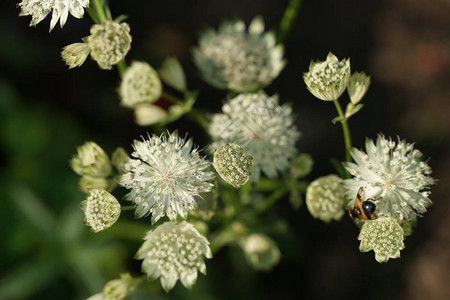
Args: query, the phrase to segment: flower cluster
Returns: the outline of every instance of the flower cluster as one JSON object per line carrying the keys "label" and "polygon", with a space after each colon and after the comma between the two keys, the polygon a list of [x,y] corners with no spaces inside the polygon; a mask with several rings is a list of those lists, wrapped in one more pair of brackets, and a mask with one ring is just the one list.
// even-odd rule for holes
{"label": "flower cluster", "polygon": [[250,169],[252,165],[252,157],[247,155],[244,148],[236,144],[225,144],[214,153],[214,160],[213,164],[219,175],[227,182],[236,188],[238,188],[248,182],[251,174]]}
{"label": "flower cluster", "polygon": [[345,200],[344,195],[345,191],[342,185],[343,180],[339,177],[333,174],[327,176],[321,177],[315,180],[308,186],[306,194],[306,204],[308,209],[312,216],[328,223],[332,220],[340,220],[344,214]]}
{"label": "flower cluster", "polygon": [[268,85],[276,78],[283,68],[285,64],[283,57],[284,50],[282,45],[276,45],[275,37],[273,33],[264,33],[264,24],[262,19],[258,17],[251,22],[247,33],[245,23],[241,21],[231,21],[222,23],[218,31],[210,29],[204,32],[200,38],[198,48],[194,48],[194,60],[202,75],[205,81],[218,88],[233,90],[239,92],[250,92],[255,91]]}
{"label": "flower cluster", "polygon": [[350,59],[344,59],[339,61],[335,54],[329,53],[325,62],[311,62],[309,68],[309,72],[305,73],[303,77],[309,91],[316,97],[325,101],[332,101],[336,100],[340,97],[347,87],[347,84],[350,77]]}
{"label": "flower cluster", "polygon": [[179,279],[186,288],[190,288],[195,284],[199,271],[206,275],[206,267],[203,257],[212,258],[212,254],[210,249],[208,240],[195,229],[192,224],[184,221],[178,224],[171,222],[166,222],[159,226],[155,229],[148,232],[145,237],[145,241],[137,253],[135,258],[143,259],[142,268],[147,274],[150,279],[161,278],[161,284],[164,290],[168,292],[173,288]]}
{"label": "flower cluster", "polygon": [[86,200],[82,201],[80,205],[82,209],[85,213],[85,220],[86,225],[90,226],[93,232],[99,232],[108,228],[112,226],[116,222],[120,215],[121,211],[121,207],[119,203],[115,197],[109,193],[104,190],[98,189],[94,189],[90,191],[90,192]]}
{"label": "flower cluster", "polygon": [[120,87],[121,102],[123,106],[134,108],[142,104],[151,103],[155,102],[161,95],[162,91],[162,85],[157,73],[150,65],[144,62],[136,62],[135,60],[127,70],[123,77]]}
{"label": "flower cluster", "polygon": [[[392,217],[398,220],[415,221],[418,216],[426,212],[426,207],[432,203],[429,197],[429,186],[434,183],[434,179],[430,176],[431,172],[431,168],[422,160],[422,153],[404,140],[400,140],[396,142],[390,139],[386,139],[383,135],[379,135],[375,143],[369,139],[366,140],[366,152],[352,148],[351,154],[355,163],[349,162],[344,164],[346,168],[354,178],[345,180],[346,194],[349,199],[354,199],[358,190],[361,186],[365,186],[366,197],[376,204],[378,215]],[[349,207],[353,205],[353,200],[349,203]]]}
{"label": "flower cluster", "polygon": [[98,64],[100,68],[109,70],[123,59],[131,48],[131,41],[130,28],[127,23],[119,23],[108,20],[101,24],[96,24],[91,27],[90,32],[91,34],[85,39],[91,51],[91,56]]}
{"label": "flower cluster", "polygon": [[195,197],[201,193],[210,191],[213,185],[210,181],[215,175],[210,171],[211,163],[200,156],[198,150],[193,148],[193,143],[191,139],[186,141],[175,133],[158,136],[154,135],[143,141],[134,141],[132,157],[125,164],[124,169],[125,173],[120,177],[119,184],[131,190],[125,197],[136,204],[136,216],[141,217],[152,213],[152,223],[157,221],[166,214],[170,220],[176,220],[178,213],[185,219],[189,211],[196,207]]}
{"label": "flower cluster", "polygon": [[379,262],[386,262],[391,258],[396,258],[400,257],[400,250],[405,248],[403,241],[404,237],[403,229],[398,223],[396,219],[388,217],[382,217],[375,220],[365,222],[358,237],[361,242],[360,247],[360,252],[367,252],[371,250],[375,251],[375,259]]}
{"label": "flower cluster", "polygon": [[217,149],[224,144],[229,143],[235,143],[245,148],[248,155],[253,156],[253,164],[251,181],[258,181],[261,171],[265,173],[268,177],[273,178],[277,176],[277,171],[283,171],[290,167],[289,160],[296,152],[295,143],[299,137],[299,133],[296,127],[293,123],[292,111],[290,107],[286,105],[279,106],[277,96],[270,97],[261,92],[256,94],[242,94],[228,101],[222,108],[223,113],[217,114],[213,116],[209,131],[214,140],[213,148]]}
{"label": "flower cluster", "polygon": [[26,16],[30,15],[32,19],[29,26],[34,26],[41,22],[52,10],[52,18],[50,24],[50,32],[59,20],[61,28],[65,25],[69,13],[73,16],[77,18],[82,18],[84,14],[84,8],[89,7],[89,0],[22,0],[18,5],[21,9],[20,16]]}

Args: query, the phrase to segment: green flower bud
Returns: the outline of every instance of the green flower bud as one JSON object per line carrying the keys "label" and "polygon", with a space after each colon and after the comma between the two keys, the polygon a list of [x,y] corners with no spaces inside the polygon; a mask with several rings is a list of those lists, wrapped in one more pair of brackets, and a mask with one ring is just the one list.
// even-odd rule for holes
{"label": "green flower bud", "polygon": [[279,262],[281,254],[279,249],[274,241],[265,235],[261,234],[251,234],[242,240],[241,247],[244,252],[247,261],[254,269],[267,271],[273,268]]}
{"label": "green flower bud", "polygon": [[332,220],[340,220],[344,214],[345,199],[344,195],[345,191],[342,185],[343,180],[339,177],[333,174],[327,176],[321,177],[313,181],[308,187],[306,193],[306,204],[309,211],[312,216],[328,223]]}
{"label": "green flower bud", "polygon": [[132,278],[129,273],[126,273],[121,275],[120,279],[117,279],[109,281],[104,287],[102,292],[104,299],[111,300],[120,300],[125,298],[128,292],[134,289]]}
{"label": "green flower bud", "polygon": [[103,23],[93,25],[90,30],[91,35],[87,37],[86,41],[91,51],[91,56],[98,64],[101,69],[111,69],[113,65],[115,65],[124,59],[131,47],[131,41],[130,28],[127,23],[121,23],[121,24],[108,20]]}
{"label": "green flower bud", "polygon": [[217,190],[212,190],[211,192],[203,193],[200,196],[197,200],[197,205],[196,209],[192,210],[191,213],[193,216],[198,217],[206,221],[209,221],[214,215],[216,211],[217,207],[217,202],[218,194]]}
{"label": "green flower bud", "polygon": [[141,104],[152,103],[161,97],[162,89],[162,85],[157,73],[150,65],[144,62],[140,62],[134,61],[126,71],[120,86],[121,104],[124,106],[134,108]]}
{"label": "green flower bud", "polygon": [[62,58],[64,62],[68,65],[70,69],[81,66],[85,61],[89,55],[90,51],[90,50],[89,46],[85,43],[75,43],[67,46],[63,48],[63,50],[61,53]]}
{"label": "green flower bud", "polygon": [[148,126],[159,123],[165,120],[168,114],[165,110],[160,107],[156,105],[149,104],[147,105],[139,105],[139,106],[135,108],[135,119],[136,123],[140,126]]}
{"label": "green flower bud", "polygon": [[112,172],[112,168],[109,159],[107,155],[100,146],[93,142],[86,142],[81,146],[77,147],[77,155],[72,158],[70,162],[70,165],[74,172],[81,176],[101,177],[105,177],[110,176]]}
{"label": "green flower bud", "polygon": [[237,188],[247,183],[249,179],[251,174],[250,169],[253,165],[252,162],[253,158],[245,154],[245,149],[237,144],[225,144],[218,149],[214,154],[213,164],[219,175],[228,183]]}
{"label": "green flower bud", "polygon": [[125,163],[129,158],[128,154],[127,153],[122,147],[118,147],[113,153],[111,157],[111,162],[114,167],[119,171],[122,171],[123,168]]}
{"label": "green flower bud", "polygon": [[405,248],[403,241],[404,239],[404,232],[402,228],[394,218],[388,217],[380,217],[379,219],[366,221],[362,228],[358,237],[361,242],[359,247],[361,252],[367,252],[371,250],[375,251],[375,259],[379,262],[386,262],[391,258],[400,258],[400,250]]}
{"label": "green flower bud", "polygon": [[181,65],[176,58],[167,58],[163,63],[162,67],[160,68],[159,73],[164,82],[173,88],[181,92],[186,91],[186,81],[185,74]]}
{"label": "green flower bud", "polygon": [[82,201],[80,205],[81,209],[85,212],[85,217],[84,221],[87,225],[91,227],[92,231],[99,232],[108,228],[112,226],[116,222],[120,215],[121,211],[121,207],[119,203],[115,197],[109,193],[104,190],[100,189],[91,190],[86,200]]}
{"label": "green flower bud", "polygon": [[83,192],[88,193],[90,190],[95,189],[107,189],[109,182],[110,181],[103,177],[82,176],[79,180],[78,185],[79,183],[79,187]]}
{"label": "green flower bud", "polygon": [[371,81],[371,80],[370,76],[368,76],[363,72],[359,73],[355,71],[351,77],[348,83],[347,90],[351,101],[354,105],[358,103],[363,98],[367,91],[370,85]]}
{"label": "green flower bud", "polygon": [[296,178],[301,178],[307,176],[311,171],[314,164],[314,160],[312,159],[311,155],[304,153],[294,158],[293,158],[291,162],[291,169],[290,171],[292,176]]}
{"label": "green flower bud", "polygon": [[335,54],[329,53],[325,62],[311,62],[309,68],[309,72],[305,73],[303,77],[309,91],[316,97],[321,100],[328,101],[333,101],[338,99],[346,89],[350,75],[350,59],[344,59],[339,61]]}

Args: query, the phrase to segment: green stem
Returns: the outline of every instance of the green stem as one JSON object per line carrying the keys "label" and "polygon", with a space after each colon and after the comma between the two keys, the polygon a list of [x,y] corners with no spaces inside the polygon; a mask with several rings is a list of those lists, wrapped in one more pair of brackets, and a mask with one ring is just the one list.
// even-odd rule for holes
{"label": "green stem", "polygon": [[285,11],[282,19],[280,23],[280,26],[277,38],[277,43],[284,43],[298,14],[298,12],[302,2],[302,0],[290,0],[290,1]]}
{"label": "green stem", "polygon": [[123,77],[126,71],[127,67],[127,66],[124,60],[121,60],[117,65],[117,67],[119,71],[120,76]]}
{"label": "green stem", "polygon": [[285,195],[285,194],[290,191],[286,188],[282,188],[275,191],[269,196],[261,203],[257,206],[255,210],[255,214],[257,215],[265,211],[272,206],[273,206],[274,203]]}
{"label": "green stem", "polygon": [[175,104],[182,105],[183,105],[183,101],[175,96],[172,95],[166,92],[162,92],[162,96],[171,102]]}
{"label": "green stem", "polygon": [[127,211],[134,210],[135,208],[135,206],[122,206],[121,209],[121,211]]}
{"label": "green stem", "polygon": [[103,23],[107,18],[105,11],[100,1],[101,0],[93,0],[93,3],[96,11],[99,18],[99,23]]}
{"label": "green stem", "polygon": [[347,123],[347,119],[346,119],[338,100],[333,100],[334,103],[338,112],[339,116],[341,119],[340,121],[342,126],[344,137],[346,153],[345,155],[346,159],[347,162],[351,161],[350,148],[351,150],[351,138],[349,128]]}

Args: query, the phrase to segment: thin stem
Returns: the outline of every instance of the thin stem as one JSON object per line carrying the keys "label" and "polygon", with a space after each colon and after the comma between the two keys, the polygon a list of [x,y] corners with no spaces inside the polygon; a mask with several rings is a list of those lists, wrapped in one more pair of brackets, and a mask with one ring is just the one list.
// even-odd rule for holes
{"label": "thin stem", "polygon": [[162,96],[171,102],[175,104],[182,105],[183,105],[183,101],[175,96],[173,96],[173,95],[166,92],[162,92]]}
{"label": "thin stem", "polygon": [[107,18],[105,11],[100,1],[101,0],[93,0],[93,3],[96,11],[99,18],[99,23],[103,23]]}
{"label": "thin stem", "polygon": [[127,211],[134,210],[135,208],[135,206],[121,206],[121,211]]}
{"label": "thin stem", "polygon": [[123,77],[126,71],[127,67],[127,66],[124,60],[121,60],[117,65],[117,67],[119,71],[120,76]]}
{"label": "thin stem", "polygon": [[340,118],[341,118],[340,122],[342,126],[344,137],[346,153],[345,155],[346,159],[347,162],[351,161],[350,148],[351,150],[351,137],[349,129],[347,122],[347,120],[345,117],[341,107],[338,101],[339,100],[333,100],[334,103],[338,112]]}
{"label": "thin stem", "polygon": [[284,43],[298,14],[298,12],[302,2],[302,0],[290,0],[290,1],[285,11],[282,19],[280,23],[280,26],[277,38],[277,43]]}

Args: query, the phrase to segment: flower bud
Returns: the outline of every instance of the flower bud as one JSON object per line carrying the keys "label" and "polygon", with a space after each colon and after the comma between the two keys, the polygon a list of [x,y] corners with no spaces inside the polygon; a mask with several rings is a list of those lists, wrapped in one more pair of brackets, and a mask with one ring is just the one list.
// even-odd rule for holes
{"label": "flower bud", "polygon": [[109,159],[107,155],[100,146],[93,142],[87,142],[81,146],[77,147],[77,155],[72,158],[70,162],[71,167],[74,171],[76,173],[81,176],[102,177],[106,177],[112,174],[112,168]]}
{"label": "flower bud", "polygon": [[339,61],[335,54],[329,53],[325,62],[311,62],[309,68],[309,72],[305,73],[303,77],[309,91],[316,97],[321,100],[328,101],[333,101],[338,99],[346,89],[350,75],[350,59],[344,59]]}
{"label": "flower bud", "polygon": [[130,28],[127,23],[118,23],[108,20],[103,23],[93,25],[90,30],[91,35],[87,37],[86,42],[91,50],[91,56],[98,64],[101,69],[111,69],[113,65],[115,65],[124,59],[131,47],[131,41]]}
{"label": "flower bud", "polygon": [[78,181],[79,187],[83,192],[88,193],[90,190],[95,189],[107,189],[109,182],[106,178],[102,177],[101,177],[82,176]]}
{"label": "flower bud", "polygon": [[120,300],[125,298],[128,292],[132,290],[134,287],[132,284],[132,277],[127,273],[121,275],[120,279],[115,279],[108,282],[104,287],[102,292],[104,299],[111,300]]}
{"label": "flower bud", "polygon": [[265,235],[261,234],[252,234],[243,239],[241,243],[241,247],[243,250],[248,263],[256,270],[262,270],[267,271],[271,269],[279,262],[281,254],[275,242],[271,239]]}
{"label": "flower bud", "polygon": [[370,85],[371,81],[371,80],[370,76],[368,76],[363,72],[360,73],[356,72],[351,76],[347,88],[348,94],[352,103],[355,105],[356,104],[363,98],[367,91]]}
{"label": "flower bud", "polygon": [[213,164],[218,173],[225,181],[233,186],[233,187],[238,188],[248,182],[251,174],[250,169],[252,167],[252,163],[253,157],[246,155],[244,148],[236,144],[225,144],[219,149],[214,153],[214,157]]}
{"label": "flower bud", "polygon": [[146,104],[148,105],[139,105],[139,106],[135,108],[135,119],[136,123],[140,126],[148,126],[159,123],[166,119],[166,118],[168,114],[165,110],[160,107],[156,105],[150,104]]}
{"label": "flower bud", "polygon": [[328,223],[332,220],[340,220],[344,214],[345,199],[344,195],[346,191],[342,185],[343,180],[339,177],[333,174],[327,176],[321,177],[313,181],[308,187],[306,193],[306,204],[309,211],[312,216]]}
{"label": "flower bud", "polygon": [[127,153],[122,147],[118,147],[113,153],[111,157],[111,162],[114,167],[119,171],[122,171],[123,168],[125,163],[129,158],[128,154]]}
{"label": "flower bud", "polygon": [[375,220],[368,220],[362,227],[358,238],[361,242],[359,247],[361,252],[367,252],[371,250],[375,251],[375,259],[379,262],[386,262],[391,258],[400,258],[400,250],[405,248],[403,241],[404,239],[404,233],[402,228],[394,218],[388,217],[381,217]]}
{"label": "flower bud", "polygon": [[109,193],[104,190],[100,189],[91,190],[86,200],[82,201],[80,205],[82,210],[85,212],[85,217],[84,221],[87,225],[91,227],[92,231],[99,232],[108,228],[112,226],[116,222],[120,215],[121,211],[121,207],[119,203],[115,197]]}
{"label": "flower bud", "polygon": [[89,46],[85,43],[73,43],[63,48],[63,50],[61,53],[62,58],[66,65],[68,65],[70,69],[81,66],[85,61],[89,55],[90,51],[90,50]]}
{"label": "flower bud", "polygon": [[134,61],[126,71],[120,86],[121,104],[124,106],[134,108],[141,104],[152,103],[156,101],[161,96],[162,90],[162,85],[157,73],[150,65],[144,62],[140,62]]}

